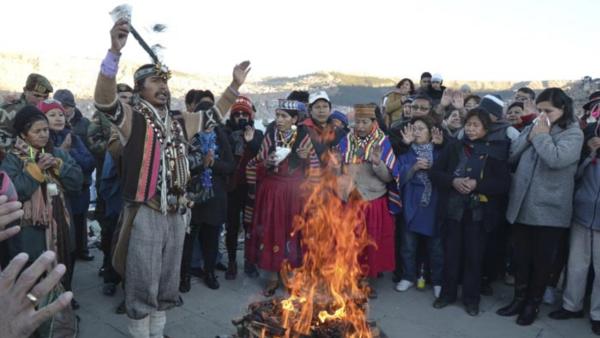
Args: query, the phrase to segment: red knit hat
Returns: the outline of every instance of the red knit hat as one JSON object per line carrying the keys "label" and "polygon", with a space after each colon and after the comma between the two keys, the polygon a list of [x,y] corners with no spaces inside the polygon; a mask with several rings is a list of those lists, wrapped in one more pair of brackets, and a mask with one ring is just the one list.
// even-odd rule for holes
{"label": "red knit hat", "polygon": [[239,112],[239,111],[248,113],[252,119],[253,117],[254,119],[254,114],[253,105],[252,101],[247,97],[243,96],[239,95],[231,108],[231,112]]}
{"label": "red knit hat", "polygon": [[58,100],[52,99],[47,99],[38,103],[37,108],[45,114],[49,112],[50,110],[54,109],[58,109],[64,113],[65,113],[64,107],[62,105]]}

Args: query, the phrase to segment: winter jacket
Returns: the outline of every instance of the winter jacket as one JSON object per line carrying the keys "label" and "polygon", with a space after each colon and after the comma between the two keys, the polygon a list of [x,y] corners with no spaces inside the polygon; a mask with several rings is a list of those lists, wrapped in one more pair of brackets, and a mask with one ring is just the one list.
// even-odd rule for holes
{"label": "winter jacket", "polygon": [[506,217],[509,222],[537,226],[547,226],[568,228],[571,223],[575,177],[583,143],[583,133],[576,121],[573,121],[564,129],[557,125],[552,126],[549,134],[537,134],[530,142],[528,138],[533,125],[526,127],[515,141],[511,144],[509,162],[518,164],[511,184],[508,207]]}

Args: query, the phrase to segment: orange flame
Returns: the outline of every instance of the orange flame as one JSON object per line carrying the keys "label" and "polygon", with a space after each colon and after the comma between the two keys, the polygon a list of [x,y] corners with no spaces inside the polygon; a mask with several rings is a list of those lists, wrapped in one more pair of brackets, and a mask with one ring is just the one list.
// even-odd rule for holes
{"label": "orange flame", "polygon": [[337,197],[338,177],[329,174],[313,187],[302,214],[294,220],[294,234],[301,234],[304,252],[303,265],[291,271],[288,265],[284,266],[281,273],[283,281],[290,293],[290,297],[282,301],[283,317],[282,323],[287,330],[286,337],[294,337],[300,334],[309,334],[312,328],[328,321],[340,320],[348,327],[346,336],[356,338],[372,337],[366,318],[366,285],[360,282],[363,275],[359,261],[359,256],[368,245],[374,245],[367,234],[364,216],[365,203],[355,196],[345,203]]}

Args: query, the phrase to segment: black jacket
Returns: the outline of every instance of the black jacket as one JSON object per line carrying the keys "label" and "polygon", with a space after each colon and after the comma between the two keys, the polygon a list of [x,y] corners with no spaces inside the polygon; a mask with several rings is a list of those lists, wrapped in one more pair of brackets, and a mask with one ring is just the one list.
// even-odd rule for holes
{"label": "black jacket", "polygon": [[[488,202],[483,204],[484,208],[484,226],[488,232],[495,228],[501,219],[503,219],[502,211],[502,204],[509,190],[510,184],[510,173],[508,163],[505,159],[498,159],[488,155],[483,168],[483,178],[477,180],[477,186],[474,193],[486,195]],[[437,188],[440,194],[440,198],[438,203],[437,218],[439,222],[444,222],[446,217],[448,200],[450,196],[450,192],[454,190],[452,183],[455,177],[454,172],[459,164],[460,159],[460,155],[464,150],[465,144],[462,142],[455,142],[450,144],[444,149],[435,163],[429,173],[432,182]]]}
{"label": "black jacket", "polygon": [[[235,163],[229,142],[226,134],[222,127],[216,127],[215,131],[217,135],[217,150],[219,157],[214,163],[212,167],[212,177],[214,196],[203,203],[195,203],[192,209],[192,225],[198,225],[202,223],[218,226],[226,222],[227,216],[227,178],[233,171],[235,167]],[[190,168],[192,177],[196,177],[204,171],[202,157],[198,152],[191,151],[189,155],[190,161]]]}

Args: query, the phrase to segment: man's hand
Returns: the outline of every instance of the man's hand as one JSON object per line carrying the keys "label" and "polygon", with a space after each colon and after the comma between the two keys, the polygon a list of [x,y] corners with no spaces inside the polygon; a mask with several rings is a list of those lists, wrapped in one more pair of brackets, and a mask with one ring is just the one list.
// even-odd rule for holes
{"label": "man's hand", "polygon": [[126,44],[129,33],[129,22],[124,19],[120,19],[115,23],[110,32],[111,40],[111,46],[110,51],[116,54],[120,54],[121,50]]}
{"label": "man's hand", "polygon": [[251,69],[250,65],[250,61],[244,61],[234,67],[233,72],[233,80],[232,85],[236,90],[240,88],[245,81],[247,76],[247,75]]}
{"label": "man's hand", "polygon": [[[7,225],[22,217],[23,216],[22,203],[17,201],[11,202],[7,202],[8,200],[7,196],[1,195],[0,198],[0,230],[4,230]],[[3,237],[8,236],[9,238],[14,230],[11,231],[7,230],[5,231],[9,231],[2,236],[0,232],[0,242],[4,239]]]}
{"label": "man's hand", "polygon": [[[23,253],[17,255],[0,275],[0,308],[3,312],[0,316],[0,331],[4,338],[30,337],[38,327],[57,313],[69,305],[73,296],[72,292],[66,292],[59,296],[54,302],[40,309],[36,309],[36,304],[28,298],[29,294],[41,301],[60,281],[66,270],[65,266],[60,264],[53,268],[56,255],[49,251],[43,254],[28,268],[21,273],[28,260],[28,255]],[[44,278],[40,279],[47,271],[48,273]]]}

